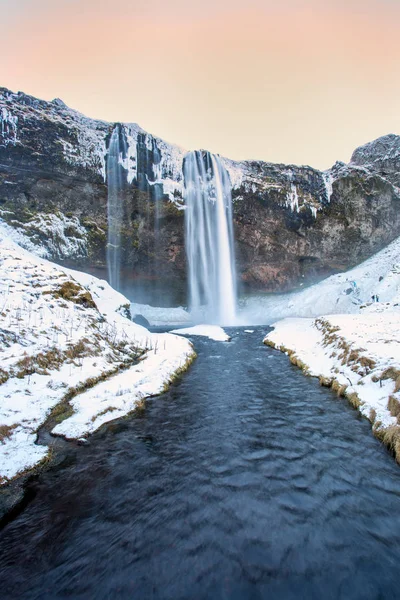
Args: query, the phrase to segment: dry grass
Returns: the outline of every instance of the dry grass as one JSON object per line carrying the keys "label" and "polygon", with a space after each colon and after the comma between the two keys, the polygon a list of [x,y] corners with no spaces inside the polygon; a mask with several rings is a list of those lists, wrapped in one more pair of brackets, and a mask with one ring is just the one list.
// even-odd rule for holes
{"label": "dry grass", "polygon": [[18,424],[14,424],[10,426],[8,425],[0,425],[0,443],[4,443],[6,439],[10,438],[13,431],[14,430],[18,427]]}
{"label": "dry grass", "polygon": [[361,402],[356,392],[351,392],[353,393],[346,394],[346,397],[353,408],[357,409],[361,406]]}
{"label": "dry grass", "polygon": [[64,360],[64,353],[59,350],[55,346],[46,352],[38,354],[34,356],[25,355],[15,364],[18,370],[14,373],[16,377],[21,379],[28,375],[31,375],[35,373],[43,375],[48,375],[50,370],[58,370]]}
{"label": "dry grass", "polygon": [[[394,367],[390,367],[383,371],[382,374],[376,380],[377,381],[382,380],[380,381],[391,379],[395,382],[394,393],[396,393],[400,391],[400,370]],[[375,382],[375,377],[373,379]]]}
{"label": "dry grass", "polygon": [[377,414],[375,409],[371,408],[370,411],[369,415],[369,419],[372,424],[374,424],[376,420]]}
{"label": "dry grass", "polygon": [[20,379],[34,374],[45,375],[49,375],[49,371],[54,370],[59,370],[64,363],[73,363],[75,360],[90,356],[97,356],[100,352],[100,348],[90,342],[87,338],[83,338],[75,344],[70,344],[66,351],[62,351],[55,347],[50,348],[47,352],[41,352],[34,356],[30,356],[26,354],[16,363],[15,368],[10,371],[9,376],[14,376]]}
{"label": "dry grass", "polygon": [[91,308],[98,309],[89,291],[85,289],[74,281],[68,280],[63,283],[57,288],[51,291],[43,293],[48,293],[53,295],[57,299],[61,298],[65,300],[69,301],[87,308]]}
{"label": "dry grass", "polygon": [[339,397],[344,397],[347,387],[348,386],[344,384],[340,384],[338,380],[334,379],[331,386],[333,391],[336,392]]}
{"label": "dry grass", "polygon": [[91,421],[92,423],[96,421],[96,419],[106,414],[116,411],[117,409],[116,407],[110,406],[105,409],[97,414],[92,416]]}
{"label": "dry grass", "polygon": [[397,369],[393,367],[390,367],[383,371],[380,377],[381,380],[393,379],[395,382],[398,377],[400,377],[400,370]]}
{"label": "dry grass", "polygon": [[388,409],[393,417],[399,417],[400,413],[400,403],[392,394],[389,398],[388,405]]}
{"label": "dry grass", "polygon": [[379,429],[381,430],[374,429],[375,434],[389,449],[393,454],[397,462],[400,464],[400,426],[394,425],[384,429]]}
{"label": "dry grass", "polygon": [[9,378],[9,374],[4,370],[0,368],[0,385],[5,383]]}
{"label": "dry grass", "polygon": [[47,422],[61,423],[61,422],[70,417],[74,413],[73,409],[69,403],[65,401],[62,401],[55,406],[51,411],[49,416],[46,421]]}
{"label": "dry grass", "polygon": [[263,343],[267,346],[272,348],[276,349],[276,344],[271,340],[267,338],[265,338]]}

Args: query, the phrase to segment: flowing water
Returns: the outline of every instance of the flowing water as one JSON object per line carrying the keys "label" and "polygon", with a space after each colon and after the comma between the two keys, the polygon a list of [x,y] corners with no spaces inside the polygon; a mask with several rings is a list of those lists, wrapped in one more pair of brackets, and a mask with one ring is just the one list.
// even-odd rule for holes
{"label": "flowing water", "polygon": [[228,173],[218,157],[207,152],[198,151],[187,154],[184,160],[186,244],[188,263],[189,298],[190,310],[194,320],[225,325],[234,324],[236,319],[236,285],[232,209],[231,186]]}
{"label": "flowing water", "polygon": [[123,189],[126,178],[121,162],[122,158],[126,152],[126,148],[120,132],[120,128],[116,126],[113,131],[110,140],[107,158],[107,187],[108,193],[107,206],[108,230],[107,251],[106,255],[108,274],[108,280],[111,286],[116,290],[120,290],[121,252],[121,231],[124,213],[123,198]]}
{"label": "flowing water", "polygon": [[372,435],[369,423],[345,402],[291,365],[286,356],[262,345],[263,329],[249,333],[233,329],[230,344],[195,338],[198,358],[186,375],[163,396],[150,400],[141,414],[109,425],[93,436],[87,448],[68,444],[69,453],[63,467],[43,473],[30,488],[33,498],[23,512],[0,532],[0,598],[7,599],[183,599],[306,599],[386,600],[399,598],[400,530],[400,468]]}

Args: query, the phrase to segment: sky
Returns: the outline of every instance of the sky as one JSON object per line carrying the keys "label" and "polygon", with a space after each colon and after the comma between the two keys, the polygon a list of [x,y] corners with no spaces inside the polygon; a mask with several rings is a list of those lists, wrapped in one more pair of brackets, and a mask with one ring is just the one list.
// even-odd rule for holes
{"label": "sky", "polygon": [[0,86],[50,100],[56,97],[88,116],[114,122],[136,122],[147,131],[190,150],[201,148],[235,159],[253,159],[296,164],[307,164],[325,170],[337,160],[349,162],[353,149],[386,133],[400,133],[400,0],[155,0],[0,0],[2,31],[0,38]]}

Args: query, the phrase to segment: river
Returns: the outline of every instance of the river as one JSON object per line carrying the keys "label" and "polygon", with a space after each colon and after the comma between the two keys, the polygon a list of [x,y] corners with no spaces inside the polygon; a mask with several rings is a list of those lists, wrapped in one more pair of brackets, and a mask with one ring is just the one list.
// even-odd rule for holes
{"label": "river", "polygon": [[254,333],[231,328],[232,340],[229,344],[194,337],[198,358],[188,372],[161,397],[150,399],[142,413],[108,425],[91,437],[88,447],[70,445],[63,465],[44,472],[30,484],[27,507],[0,532],[0,598],[5,599],[181,599],[382,599],[399,598],[400,530],[400,470],[384,447],[371,435],[370,424],[343,400],[291,365],[286,356],[261,344],[267,328],[255,328]]}

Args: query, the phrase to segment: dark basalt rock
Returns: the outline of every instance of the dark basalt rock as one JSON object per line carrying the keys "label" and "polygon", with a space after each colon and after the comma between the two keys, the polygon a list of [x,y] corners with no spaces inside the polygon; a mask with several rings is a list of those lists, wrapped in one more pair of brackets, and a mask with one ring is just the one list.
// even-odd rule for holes
{"label": "dark basalt rock", "polygon": [[[122,266],[125,284],[130,278],[133,286],[140,282],[161,292],[168,290],[175,302],[185,303],[186,262],[184,244],[183,176],[182,171],[184,151],[147,133],[134,124],[113,124],[90,119],[70,109],[59,99],[48,102],[0,88],[0,217],[23,232],[51,258],[85,270],[105,269],[107,230],[107,188],[105,177],[107,149],[113,128],[117,126],[125,149],[122,157],[126,178],[123,194],[125,210],[122,231]],[[389,243],[400,234],[400,136],[389,135],[356,149],[349,164],[337,163],[325,174],[311,167],[266,163],[259,161],[235,162],[223,159],[233,183],[233,207],[239,284],[246,290],[284,291],[354,266]]]}

